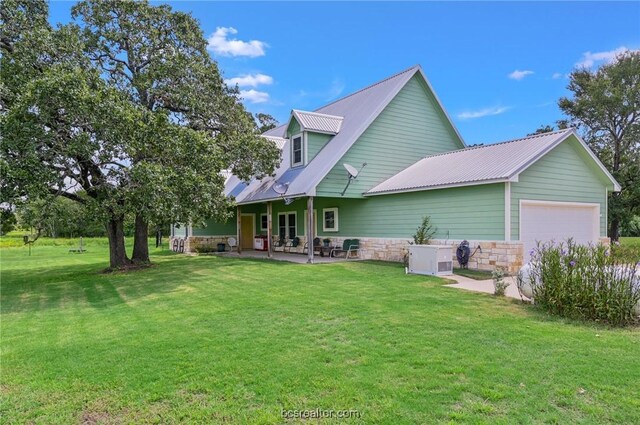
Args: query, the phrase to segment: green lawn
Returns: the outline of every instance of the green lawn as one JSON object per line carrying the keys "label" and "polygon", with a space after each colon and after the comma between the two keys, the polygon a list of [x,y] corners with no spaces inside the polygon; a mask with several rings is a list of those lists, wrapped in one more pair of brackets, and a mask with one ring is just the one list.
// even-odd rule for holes
{"label": "green lawn", "polygon": [[631,246],[635,247],[640,248],[640,237],[621,237],[620,239],[620,243],[625,246]]}
{"label": "green lawn", "polygon": [[341,422],[401,424],[430,423],[640,423],[640,329],[611,329],[550,318],[517,302],[445,287],[440,279],[405,275],[401,264],[354,262],[312,266],[206,256],[192,257],[154,252],[154,268],[128,273],[100,274],[106,264],[106,243],[89,240],[87,254],[68,254],[69,246],[37,245],[29,258],[25,248],[3,248],[1,253],[1,423],[282,423],[281,409],[356,409],[362,417]]}
{"label": "green lawn", "polygon": [[492,279],[492,272],[484,270],[474,269],[453,268],[453,272],[454,274],[470,278],[476,280],[483,280]]}

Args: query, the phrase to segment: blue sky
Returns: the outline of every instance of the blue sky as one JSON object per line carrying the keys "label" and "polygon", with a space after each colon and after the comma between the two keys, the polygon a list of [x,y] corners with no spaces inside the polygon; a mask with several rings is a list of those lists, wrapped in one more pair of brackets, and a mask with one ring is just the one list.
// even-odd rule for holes
{"label": "blue sky", "polygon": [[[640,49],[640,2],[494,3],[400,3],[276,2],[168,2],[176,9],[190,12],[200,21],[211,51],[226,79],[241,82],[247,108],[253,112],[265,112],[273,115],[281,122],[286,121],[292,108],[310,110],[416,64],[421,65],[444,106],[468,144],[495,142],[525,135],[543,124],[552,124],[563,116],[556,105],[559,97],[568,95],[566,75],[579,63],[594,67],[606,63],[618,49]],[[51,22],[68,22],[72,2],[51,2]]]}

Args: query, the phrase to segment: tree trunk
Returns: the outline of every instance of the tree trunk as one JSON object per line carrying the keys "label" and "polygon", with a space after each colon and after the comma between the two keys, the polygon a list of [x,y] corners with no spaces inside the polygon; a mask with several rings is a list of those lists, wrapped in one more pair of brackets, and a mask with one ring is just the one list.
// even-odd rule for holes
{"label": "tree trunk", "polygon": [[150,262],[148,244],[148,222],[140,214],[136,214],[135,222],[134,243],[132,259],[134,263],[146,263]]}
{"label": "tree trunk", "polygon": [[619,219],[615,218],[612,218],[610,222],[609,233],[609,237],[612,243],[618,241],[619,237],[619,229],[620,223]]}
{"label": "tree trunk", "polygon": [[117,269],[125,267],[132,263],[126,255],[124,235],[124,217],[117,217],[111,218],[106,225],[109,242],[110,260],[110,268]]}

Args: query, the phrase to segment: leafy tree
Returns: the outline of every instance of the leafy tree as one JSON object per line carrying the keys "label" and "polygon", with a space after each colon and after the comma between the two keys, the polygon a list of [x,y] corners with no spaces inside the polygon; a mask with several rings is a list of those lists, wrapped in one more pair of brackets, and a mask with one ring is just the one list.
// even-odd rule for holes
{"label": "leafy tree", "polygon": [[[151,7],[145,2],[91,2],[82,2],[73,9],[74,16],[82,18],[82,27],[72,23],[53,29],[46,24],[35,27],[26,24],[43,20],[27,16],[21,28],[3,23],[2,46],[0,73],[2,80],[2,99],[0,165],[2,172],[2,201],[61,196],[83,204],[106,224],[110,247],[110,264],[113,269],[131,264],[124,247],[124,220],[129,213],[137,216],[133,261],[148,261],[147,223],[151,220],[157,223],[172,221],[197,223],[209,217],[225,219],[232,201],[222,195],[223,180],[219,170],[228,169],[247,179],[272,172],[279,157],[278,149],[257,135],[255,122],[249,119],[235,92],[224,85],[215,64],[206,51],[206,43],[196,21],[189,15],[172,12],[168,6]],[[11,0],[1,4],[3,17],[42,12],[43,8],[24,8],[21,1]]]}
{"label": "leafy tree", "polygon": [[103,223],[84,205],[63,197],[49,197],[29,201],[18,205],[16,210],[19,225],[24,228],[40,228],[42,235],[52,237],[105,236],[105,229]]}
{"label": "leafy tree", "polygon": [[[187,182],[184,177],[174,180],[165,179],[169,168],[173,168],[173,174],[180,174],[185,169],[199,168],[204,161],[216,172],[226,168],[245,179],[272,173],[279,156],[278,150],[269,142],[257,136],[256,126],[238,99],[238,89],[226,87],[215,63],[206,50],[206,42],[196,20],[187,13],[174,12],[167,5],[151,6],[146,1],[136,2],[86,0],[73,7],[71,14],[81,22],[85,30],[87,52],[94,65],[103,72],[109,85],[125,93],[131,102],[150,113],[156,119],[170,118],[171,122],[182,127],[196,130],[207,136],[215,152],[205,153],[216,157],[216,162],[207,161],[200,155],[193,155],[190,162],[177,163],[167,158],[168,151],[160,149],[153,133],[148,133],[149,139],[136,141],[136,154],[129,159],[141,172],[138,176],[146,181],[136,198],[136,227],[132,260],[140,262],[148,261],[148,221],[164,222],[172,215],[179,215],[191,221],[204,219],[201,209],[202,197],[208,198],[204,203],[215,204],[215,210],[205,208],[210,215],[224,218],[227,210],[225,201],[221,199],[222,179],[218,177],[209,180],[210,187],[192,187],[193,175]],[[176,204],[160,197],[178,193],[187,193]]]}
{"label": "leafy tree", "polygon": [[527,135],[528,136],[536,135],[541,134],[548,133],[560,130],[568,129],[571,126],[567,120],[558,120],[555,125],[542,125],[534,132]]}
{"label": "leafy tree", "polygon": [[15,213],[11,209],[7,208],[2,208],[0,211],[0,235],[5,235],[15,229],[17,222]]}
{"label": "leafy tree", "polygon": [[627,52],[618,56],[613,63],[607,64],[594,71],[585,68],[576,70],[571,73],[568,88],[574,95],[570,98],[560,98],[559,106],[583,132],[585,140],[621,185],[621,192],[611,194],[609,201],[609,224],[608,235],[613,240],[618,240],[621,225],[640,212],[640,52]]}
{"label": "leafy tree", "polygon": [[263,113],[256,113],[255,118],[258,124],[258,132],[261,134],[265,132],[278,126],[278,121],[274,117],[269,114]]}

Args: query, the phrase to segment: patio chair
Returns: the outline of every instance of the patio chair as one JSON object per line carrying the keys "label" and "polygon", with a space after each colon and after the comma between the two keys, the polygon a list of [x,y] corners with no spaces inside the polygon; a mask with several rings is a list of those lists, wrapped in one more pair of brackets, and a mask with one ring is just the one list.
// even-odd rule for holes
{"label": "patio chair", "polygon": [[284,252],[291,252],[291,248],[296,248],[299,246],[300,242],[300,238],[298,237],[294,237],[294,238],[287,241],[284,246],[283,251]]}
{"label": "patio chair", "polygon": [[[317,253],[321,253],[322,247],[322,242],[320,238],[317,237],[313,239],[313,250],[314,254]],[[309,247],[308,245],[308,241],[304,244],[303,250],[303,254],[308,252]]]}
{"label": "patio chair", "polygon": [[287,243],[287,240],[274,235],[273,238],[273,244],[272,244],[274,251],[281,251],[277,248],[281,248],[282,253],[283,252]]}
{"label": "patio chair", "polygon": [[235,238],[233,237],[229,237],[227,240],[227,244],[229,245],[230,251],[233,251],[237,246],[237,242]]}
{"label": "patio chair", "polygon": [[336,257],[336,254],[340,254],[344,253],[346,259],[352,258],[352,254],[355,254],[355,257],[358,258],[360,249],[359,246],[359,239],[345,239],[341,247],[335,247],[330,251],[330,257]]}

